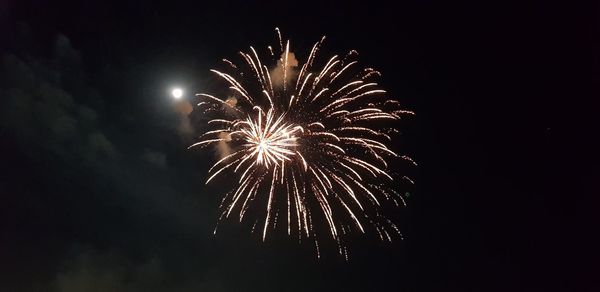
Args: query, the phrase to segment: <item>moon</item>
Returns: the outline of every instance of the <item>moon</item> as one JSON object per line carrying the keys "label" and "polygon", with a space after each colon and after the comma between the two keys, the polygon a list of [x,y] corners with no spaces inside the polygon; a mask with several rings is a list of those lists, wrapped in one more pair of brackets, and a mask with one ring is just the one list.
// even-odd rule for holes
{"label": "moon", "polygon": [[176,88],[172,90],[172,96],[176,99],[180,99],[183,95],[183,90],[179,88]]}

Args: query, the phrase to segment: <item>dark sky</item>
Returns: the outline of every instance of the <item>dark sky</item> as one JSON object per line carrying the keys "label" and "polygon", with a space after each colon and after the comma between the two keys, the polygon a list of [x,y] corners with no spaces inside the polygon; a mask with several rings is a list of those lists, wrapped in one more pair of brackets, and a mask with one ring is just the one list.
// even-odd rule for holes
{"label": "dark sky", "polygon": [[[587,94],[598,83],[598,23],[590,20],[599,7],[580,10],[550,2],[424,1],[252,2],[210,1],[7,1],[0,4],[0,291],[536,291],[600,291],[592,240],[598,229],[593,195],[599,195],[598,108]],[[363,62],[383,72],[381,84],[417,116],[403,124],[402,152],[414,158],[420,166],[405,170],[416,182],[407,199],[408,206],[394,211],[405,239],[387,245],[372,238],[355,239],[349,263],[332,252],[317,260],[311,247],[277,235],[265,243],[236,224],[226,224],[216,237],[212,235],[222,188],[204,185],[207,169],[215,155],[209,151],[187,151],[191,138],[179,132],[180,122],[167,91],[176,83],[191,93],[214,89],[215,78],[207,71],[223,59],[250,45],[262,47],[273,42],[277,25],[299,50],[307,51],[321,35],[328,35],[326,51],[329,55],[357,48]]]}

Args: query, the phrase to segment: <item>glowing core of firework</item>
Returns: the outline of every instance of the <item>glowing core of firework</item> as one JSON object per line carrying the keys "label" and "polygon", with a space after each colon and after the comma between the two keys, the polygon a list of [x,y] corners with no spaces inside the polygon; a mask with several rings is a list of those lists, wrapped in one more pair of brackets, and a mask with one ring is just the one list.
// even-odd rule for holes
{"label": "glowing core of firework", "polygon": [[283,123],[285,116],[281,115],[275,121],[272,109],[267,113],[266,120],[263,125],[263,112],[258,108],[257,120],[254,120],[249,117],[244,122],[240,122],[240,129],[231,133],[238,134],[248,143],[242,146],[247,149],[245,159],[256,158],[256,165],[265,165],[268,169],[271,164],[280,164],[286,161],[291,161],[290,156],[294,156],[293,148],[298,146],[296,134],[302,131],[301,127]]}

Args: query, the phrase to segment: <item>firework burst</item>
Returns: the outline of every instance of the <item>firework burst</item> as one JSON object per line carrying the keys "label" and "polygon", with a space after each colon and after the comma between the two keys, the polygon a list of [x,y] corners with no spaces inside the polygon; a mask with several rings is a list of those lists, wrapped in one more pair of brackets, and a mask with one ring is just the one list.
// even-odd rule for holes
{"label": "firework burst", "polygon": [[189,147],[224,144],[232,150],[215,163],[209,171],[208,183],[220,174],[234,173],[237,181],[233,190],[224,196],[221,206],[222,211],[219,221],[236,215],[241,223],[250,209],[259,211],[255,222],[265,239],[270,229],[275,229],[278,221],[284,220],[288,235],[314,240],[318,256],[317,226],[326,226],[327,233],[337,242],[340,254],[348,256],[343,237],[353,231],[365,233],[369,230],[375,231],[382,240],[392,240],[394,234],[399,234],[397,226],[381,214],[382,201],[390,201],[398,205],[404,203],[402,196],[389,187],[394,175],[389,170],[388,160],[395,158],[413,162],[407,156],[400,156],[386,146],[395,131],[392,124],[402,116],[414,113],[399,108],[399,102],[388,98],[386,92],[373,80],[379,76],[379,72],[369,68],[361,70],[357,68],[356,51],[350,51],[345,57],[333,56],[322,66],[314,66],[317,54],[325,38],[314,44],[306,61],[300,65],[290,50],[290,41],[284,42],[277,28],[279,55],[269,45],[268,50],[271,63],[266,64],[252,46],[249,53],[239,52],[243,66],[224,59],[227,69],[222,71],[211,70],[228,84],[232,96],[223,99],[204,93],[197,95],[200,100],[198,107],[207,115],[212,114],[216,117],[208,122],[211,129],[203,134],[200,140]]}

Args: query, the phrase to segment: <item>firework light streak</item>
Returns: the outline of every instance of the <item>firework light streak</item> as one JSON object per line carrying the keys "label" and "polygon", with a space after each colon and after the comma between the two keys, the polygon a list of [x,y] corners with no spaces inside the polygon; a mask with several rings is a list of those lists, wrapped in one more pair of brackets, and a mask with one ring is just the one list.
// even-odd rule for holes
{"label": "firework light streak", "polygon": [[319,255],[316,224],[323,222],[329,235],[337,242],[340,254],[348,256],[343,237],[353,230],[364,233],[372,229],[383,240],[391,240],[391,233],[399,234],[398,227],[391,221],[380,214],[382,199],[404,204],[403,198],[388,186],[393,177],[390,173],[388,160],[392,157],[414,163],[410,158],[398,155],[385,144],[391,141],[390,134],[397,131],[388,125],[403,115],[412,115],[412,112],[400,109],[397,101],[387,98],[387,94],[372,79],[381,74],[372,69],[357,70],[356,51],[350,51],[345,57],[333,56],[321,68],[314,65],[325,36],[313,46],[305,63],[297,70],[298,62],[290,49],[290,41],[283,42],[280,32],[277,28],[280,55],[273,52],[277,48],[267,47],[275,68],[270,70],[254,48],[250,47],[250,53],[239,52],[244,65],[237,65],[227,59],[222,60],[228,65],[228,72],[211,70],[228,84],[233,97],[223,99],[207,94],[198,94],[200,101],[197,107],[207,115],[214,114],[215,118],[208,122],[210,128],[193,147],[226,143],[232,149],[213,165],[209,172],[208,183],[220,174],[235,173],[237,186],[223,198],[221,220],[237,214],[241,223],[249,209],[260,210],[264,217],[257,223],[264,242],[270,229],[276,229],[277,220],[285,220],[288,235],[294,234],[299,238],[313,238]]}

